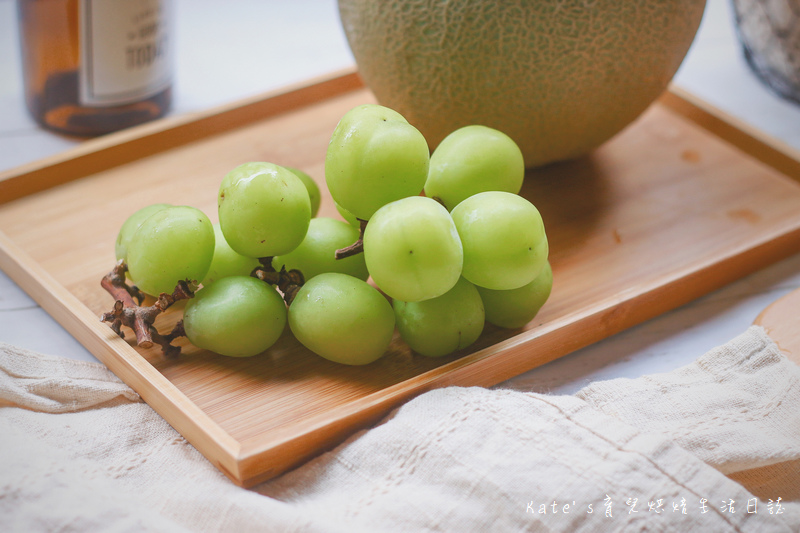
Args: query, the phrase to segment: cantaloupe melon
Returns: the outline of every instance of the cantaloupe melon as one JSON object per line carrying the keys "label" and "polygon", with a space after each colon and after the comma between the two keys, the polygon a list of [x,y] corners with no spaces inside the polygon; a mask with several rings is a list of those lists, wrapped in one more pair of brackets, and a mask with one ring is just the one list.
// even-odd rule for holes
{"label": "cantaloupe melon", "polygon": [[639,116],[666,88],[686,54],[702,18],[705,0],[389,0],[338,0],[342,24],[362,78],[381,104],[396,110],[424,134],[432,149],[449,133],[467,124],[480,124],[504,131],[520,145],[528,167],[580,156],[603,143]]}

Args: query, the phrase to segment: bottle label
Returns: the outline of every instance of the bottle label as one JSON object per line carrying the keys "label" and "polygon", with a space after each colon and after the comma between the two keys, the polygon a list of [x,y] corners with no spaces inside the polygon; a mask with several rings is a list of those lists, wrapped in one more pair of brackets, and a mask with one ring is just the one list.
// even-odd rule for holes
{"label": "bottle label", "polygon": [[172,82],[172,44],[171,40],[172,0],[80,0],[80,46],[79,90],[81,106],[107,106],[131,103],[147,98],[167,88]]}

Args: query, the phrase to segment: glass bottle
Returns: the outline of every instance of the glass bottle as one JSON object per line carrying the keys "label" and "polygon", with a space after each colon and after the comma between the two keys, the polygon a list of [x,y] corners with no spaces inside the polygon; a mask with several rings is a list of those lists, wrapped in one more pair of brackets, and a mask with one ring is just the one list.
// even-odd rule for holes
{"label": "glass bottle", "polygon": [[45,128],[72,135],[93,136],[118,130],[163,116],[171,107],[172,77],[171,0],[17,0],[26,106],[34,119]]}

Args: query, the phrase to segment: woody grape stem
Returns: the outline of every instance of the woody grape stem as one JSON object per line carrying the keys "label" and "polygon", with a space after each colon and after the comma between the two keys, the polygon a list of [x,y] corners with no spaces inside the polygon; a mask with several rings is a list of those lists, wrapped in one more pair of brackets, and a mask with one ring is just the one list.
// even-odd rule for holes
{"label": "woody grape stem", "polygon": [[360,219],[358,219],[360,224],[358,240],[353,244],[341,249],[335,251],[335,258],[337,260],[356,255],[364,252],[363,241],[364,234],[368,221]]}
{"label": "woody grape stem", "polygon": [[137,346],[147,349],[156,344],[160,345],[165,355],[177,355],[180,351],[180,347],[171,345],[173,340],[185,335],[182,321],[179,321],[169,334],[163,335],[158,332],[154,325],[156,318],[177,301],[192,298],[197,288],[197,284],[188,280],[179,281],[171,294],[161,293],[153,305],[145,307],[141,306],[146,296],[137,287],[128,285],[125,275],[128,269],[124,261],[120,260],[111,272],[102,278],[101,285],[115,300],[114,308],[101,316],[101,321],[108,323],[113,331],[122,338],[126,337],[121,327],[126,326],[135,332]]}

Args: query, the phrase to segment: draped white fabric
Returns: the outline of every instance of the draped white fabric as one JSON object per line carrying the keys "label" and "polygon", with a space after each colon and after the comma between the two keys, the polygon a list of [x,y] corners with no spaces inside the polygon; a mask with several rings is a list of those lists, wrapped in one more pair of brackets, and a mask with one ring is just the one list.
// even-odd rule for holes
{"label": "draped white fabric", "polygon": [[760,327],[754,327],[685,367],[666,374],[593,383],[573,396],[558,396],[492,389],[450,387],[423,394],[395,411],[380,424],[283,476],[249,490],[234,486],[132,391],[102,366],[38,354],[0,343],[0,531],[333,531],[546,531],[563,532],[626,531],[800,531],[800,367],[785,358]]}

